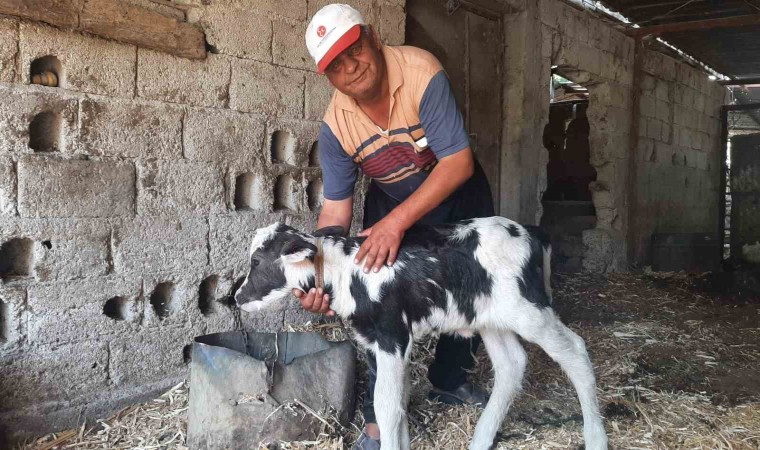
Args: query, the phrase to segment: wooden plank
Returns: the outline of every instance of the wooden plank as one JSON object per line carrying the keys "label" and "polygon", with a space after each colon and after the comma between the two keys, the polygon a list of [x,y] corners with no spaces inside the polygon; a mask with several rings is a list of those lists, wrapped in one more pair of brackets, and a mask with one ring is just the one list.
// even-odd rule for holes
{"label": "wooden plank", "polygon": [[735,28],[760,24],[760,14],[747,15],[725,18],[683,22],[670,23],[631,29],[627,30],[627,34],[636,38],[652,35],[660,35],[666,33],[701,30],[705,30],[719,28]]}
{"label": "wooden plank", "polygon": [[729,80],[722,80],[718,81],[719,84],[725,86],[743,86],[756,85],[760,85],[760,77],[756,77],[754,78],[741,78]]}
{"label": "wooden plank", "polygon": [[59,27],[88,32],[98,36],[147,48],[190,59],[204,59],[206,55],[204,34],[202,30],[175,17],[171,17],[143,7],[127,4],[119,0],[0,0],[0,14],[47,23]]}
{"label": "wooden plank", "polygon": [[123,3],[117,0],[87,0],[80,15],[80,29],[100,36],[123,42],[134,44],[140,47],[152,49],[191,59],[202,59],[206,57],[204,32],[192,25],[147,9]]}
{"label": "wooden plank", "polygon": [[56,26],[66,28],[76,28],[78,25],[78,13],[81,8],[81,0],[0,0],[0,14],[9,15],[31,20],[44,22]]}

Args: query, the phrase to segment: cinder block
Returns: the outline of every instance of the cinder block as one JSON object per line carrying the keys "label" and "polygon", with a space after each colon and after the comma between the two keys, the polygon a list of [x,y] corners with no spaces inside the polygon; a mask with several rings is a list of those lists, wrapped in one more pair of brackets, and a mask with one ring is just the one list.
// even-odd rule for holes
{"label": "cinder block", "polygon": [[206,60],[198,61],[171,56],[164,53],[140,48],[138,52],[138,71],[137,88],[138,96],[149,99],[200,106],[223,107],[227,105],[229,94],[230,72],[230,63],[228,57],[221,55],[208,54]]}
{"label": "cinder block", "polygon": [[113,246],[114,267],[117,273],[123,274],[132,272],[151,273],[186,272],[204,267],[208,260],[207,240],[208,230],[207,219],[199,217],[164,217],[137,217],[132,220],[123,220],[114,225]]}
{"label": "cinder block", "polygon": [[666,122],[670,120],[670,112],[671,106],[668,102],[660,100],[656,100],[656,118],[662,121]]}
{"label": "cinder block", "polygon": [[[254,211],[258,213],[272,213],[274,202],[274,189],[276,181],[276,177],[269,168],[263,168],[246,163],[232,163],[229,167],[226,184],[227,188],[227,204],[230,210],[241,212],[246,211]],[[270,154],[267,149],[266,154]]]}
{"label": "cinder block", "polygon": [[18,23],[7,19],[0,19],[0,82],[10,83],[16,81],[16,67],[15,62],[18,46]]}
{"label": "cinder block", "polygon": [[[260,14],[267,17],[278,16],[303,21],[307,21],[307,0],[256,0],[254,7],[249,0],[226,0],[223,2],[218,2],[224,4],[231,8],[254,8]],[[178,0],[181,2],[189,3],[206,7],[212,2],[208,0]],[[309,19],[313,13],[308,15]]]}
{"label": "cinder block", "polygon": [[[102,310],[103,303],[110,298],[118,296],[131,297],[137,297],[141,295],[142,281],[139,277],[108,276],[62,281],[35,283],[28,287],[28,304],[31,314],[35,316],[43,316],[51,314],[80,309],[90,304],[98,304],[101,308],[99,315],[103,315]],[[94,320],[96,316],[88,317]]]}
{"label": "cinder block", "polygon": [[254,165],[263,165],[265,158],[265,121],[259,116],[231,111],[224,111],[213,109],[190,109],[185,117],[184,132],[184,149],[185,157],[191,160],[214,162],[244,162]]}
{"label": "cinder block", "polygon": [[378,17],[379,23],[378,28],[381,39],[386,45],[402,45],[405,41],[406,10],[403,6],[387,4],[381,4]]}
{"label": "cinder block", "polygon": [[144,308],[142,325],[148,327],[182,326],[191,323],[198,323],[202,316],[198,308],[198,291],[202,278],[202,272],[195,270],[181,274],[169,273],[161,275],[152,274],[144,279],[142,291],[144,298],[143,304]]}
{"label": "cinder block", "polygon": [[95,155],[156,158],[182,158],[182,110],[172,106],[154,103],[115,100],[100,98],[85,98],[81,103],[80,149],[86,153]]}
{"label": "cinder block", "polygon": [[658,100],[667,101],[669,100],[669,93],[670,83],[662,80],[658,80],[655,89],[655,95]]}
{"label": "cinder block", "polygon": [[178,327],[145,330],[110,342],[110,363],[109,368],[112,380],[117,386],[136,385],[158,381],[168,377],[175,376],[187,373],[187,367],[184,362],[183,349],[186,345],[191,344],[194,337],[202,333],[201,329]]}
{"label": "cinder block", "polygon": [[254,61],[232,60],[232,80],[230,86],[230,108],[239,111],[293,118],[303,118],[304,88],[304,72]]}
{"label": "cinder block", "polygon": [[7,356],[0,358],[0,378],[4,379],[0,386],[0,398],[3,398],[3,408],[11,409],[52,400],[71,400],[88,393],[107,389],[107,373],[109,365],[108,360],[107,344],[100,342],[79,342],[74,344],[36,348],[33,352]]}
{"label": "cinder block", "polygon": [[308,70],[316,70],[316,66],[314,61],[309,54],[305,44],[306,23],[302,22],[296,22],[275,20],[272,22],[273,28],[273,33],[272,52],[274,63],[283,66]]}
{"label": "cinder block", "polygon": [[[20,52],[22,77],[29,77],[31,64],[35,59],[51,55],[57,57],[62,67],[59,83],[61,87],[82,92],[132,98],[134,94],[136,54],[136,47],[67,31],[63,31],[45,26],[36,25],[24,22],[20,26]],[[27,78],[23,78],[27,84],[31,81]]]}
{"label": "cinder block", "polygon": [[305,118],[309,120],[320,121],[324,116],[324,114],[331,100],[335,90],[324,75],[319,75],[315,73],[307,73],[305,83],[306,83],[305,94]]}
{"label": "cinder block", "polygon": [[259,5],[239,5],[222,2],[213,4],[200,8],[193,8],[188,11],[188,21],[197,24],[204,30],[207,42],[211,45],[220,53],[237,57],[268,61],[272,60],[272,21],[261,13]]}
{"label": "cinder block", "polygon": [[16,352],[22,344],[22,340],[26,333],[27,314],[26,301],[26,288],[22,286],[8,286],[0,284],[0,357],[4,355]]}
{"label": "cinder block", "polygon": [[[358,10],[369,24],[375,24],[376,13],[374,9],[376,2],[372,2],[371,0],[346,0],[341,3],[347,4]],[[310,0],[308,3],[308,18],[310,18],[323,7],[334,2],[330,0]]]}
{"label": "cinder block", "polygon": [[0,157],[0,216],[16,216],[16,202],[17,198],[16,193],[17,188],[16,167],[15,161],[9,157]]}
{"label": "cinder block", "polygon": [[210,231],[209,237],[210,255],[210,265],[213,270],[224,272],[232,270],[234,279],[246,275],[249,268],[249,251],[254,234],[258,228],[268,226],[277,221],[282,219],[276,215],[269,215],[245,213],[238,213],[225,215],[214,215],[209,217]]}
{"label": "cinder block", "polygon": [[32,257],[32,273],[37,281],[58,280],[66,280],[101,275],[110,269],[110,222],[106,219],[33,219],[11,218],[0,222],[0,241],[16,238],[25,238],[33,240]]}
{"label": "cinder block", "polygon": [[290,226],[304,232],[311,232],[317,229],[317,224],[319,213],[313,211],[306,214],[294,215],[289,215],[285,216],[285,223]]}
{"label": "cinder block", "polygon": [[650,139],[661,140],[662,136],[662,122],[656,119],[651,118],[647,120],[647,135]]}
{"label": "cinder block", "polygon": [[223,199],[224,188],[221,170],[217,165],[190,161],[143,161],[137,163],[138,184],[137,199],[137,213],[141,215],[171,215],[184,212],[217,213],[225,210]]}
{"label": "cinder block", "polygon": [[2,100],[0,104],[0,152],[32,153],[30,146],[30,125],[40,113],[51,113],[57,116],[58,130],[50,129],[49,139],[57,143],[57,151],[70,152],[76,140],[78,117],[78,99],[73,96],[47,88],[37,87],[27,87],[11,88],[4,86],[0,86],[0,96]]}
{"label": "cinder block", "polygon": [[657,117],[657,101],[655,97],[648,95],[642,95],[640,98],[640,115],[647,117]]}
{"label": "cinder block", "polygon": [[131,163],[110,161],[62,160],[50,160],[30,157],[20,160],[18,164],[18,207],[21,217],[106,217],[129,216],[134,215],[135,179],[135,169]]}
{"label": "cinder block", "polygon": [[[273,120],[268,123],[267,130],[267,143],[266,148],[269,155],[282,151],[276,148],[286,145],[290,148],[284,152],[288,155],[287,160],[287,164],[291,166],[304,167],[308,165],[309,154],[314,143],[318,141],[321,123],[317,122],[301,120]],[[278,133],[285,133],[289,138],[288,143],[277,142],[274,136]],[[270,156],[269,161],[273,161]]]}
{"label": "cinder block", "polygon": [[[28,341],[35,344],[54,344],[58,345],[86,340],[96,340],[113,335],[133,334],[142,328],[144,301],[141,292],[141,283],[139,279],[127,279],[111,277],[72,280],[74,281],[36,284],[29,289],[29,301],[35,304],[28,316]],[[113,309],[105,305],[118,297],[123,298],[123,304]]]}

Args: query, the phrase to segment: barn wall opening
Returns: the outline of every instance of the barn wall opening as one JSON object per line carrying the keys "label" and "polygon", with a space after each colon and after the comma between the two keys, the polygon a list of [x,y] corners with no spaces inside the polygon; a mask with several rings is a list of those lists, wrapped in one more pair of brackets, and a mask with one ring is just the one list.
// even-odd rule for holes
{"label": "barn wall opening", "polygon": [[544,130],[543,140],[544,146],[549,153],[549,160],[547,164],[547,188],[542,197],[543,214],[541,222],[550,235],[553,246],[554,263],[557,270],[565,272],[581,272],[584,249],[582,238],[582,231],[596,227],[596,215],[589,184],[597,179],[597,174],[590,162],[590,124],[586,114],[590,100],[589,93],[587,89],[558,74],[552,74],[549,121]]}

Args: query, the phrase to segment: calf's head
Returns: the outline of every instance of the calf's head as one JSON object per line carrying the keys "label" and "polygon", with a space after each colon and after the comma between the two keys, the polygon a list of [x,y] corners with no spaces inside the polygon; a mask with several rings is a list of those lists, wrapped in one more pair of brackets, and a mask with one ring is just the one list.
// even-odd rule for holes
{"label": "calf's head", "polygon": [[256,231],[250,250],[249,260],[250,266],[248,274],[244,282],[235,294],[235,302],[244,311],[255,311],[260,310],[288,297],[292,289],[302,287],[309,278],[314,276],[314,260],[317,250],[314,237],[303,234],[286,225],[276,223],[265,228],[261,228]]}

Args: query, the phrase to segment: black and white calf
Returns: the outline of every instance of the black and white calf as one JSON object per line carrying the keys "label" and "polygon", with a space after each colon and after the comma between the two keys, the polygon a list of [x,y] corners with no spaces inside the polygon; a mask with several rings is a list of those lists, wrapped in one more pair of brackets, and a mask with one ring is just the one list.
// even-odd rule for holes
{"label": "black and white calf", "polygon": [[593,370],[582,339],[561,323],[551,308],[550,273],[550,247],[544,234],[535,227],[524,227],[505,218],[493,217],[463,221],[448,225],[413,229],[406,234],[395,264],[377,272],[363,273],[363,266],[353,263],[362,239],[304,234],[279,223],[257,230],[250,251],[250,272],[234,298],[245,311],[257,311],[289,296],[293,287],[306,291],[315,285],[315,261],[323,258],[325,291],[331,295],[331,309],[353,323],[356,341],[376,354],[378,371],[374,397],[376,414],[384,450],[410,448],[405,410],[408,397],[405,377],[414,339],[432,332],[458,333],[463,336],[481,335],[495,372],[494,390],[476,428],[470,449],[489,449],[509,408],[520,388],[527,359],[518,336],[543,348],[565,371],[577,391],[583,413],[585,445],[588,450],[607,449],[607,439],[598,407]]}

